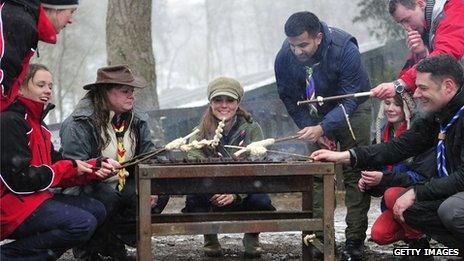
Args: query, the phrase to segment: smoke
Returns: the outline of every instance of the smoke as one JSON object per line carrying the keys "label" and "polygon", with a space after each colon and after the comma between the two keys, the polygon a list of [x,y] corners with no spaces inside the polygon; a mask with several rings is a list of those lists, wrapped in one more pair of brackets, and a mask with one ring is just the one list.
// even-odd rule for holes
{"label": "smoke", "polygon": [[415,105],[414,116],[416,118],[426,118],[430,116],[433,112],[424,110],[424,106],[423,101],[422,101],[419,99],[415,99],[416,107]]}

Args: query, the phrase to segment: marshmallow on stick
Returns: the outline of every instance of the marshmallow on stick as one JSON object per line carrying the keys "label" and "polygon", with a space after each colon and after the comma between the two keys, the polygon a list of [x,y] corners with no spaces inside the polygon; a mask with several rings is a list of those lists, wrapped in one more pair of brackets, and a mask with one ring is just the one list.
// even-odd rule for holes
{"label": "marshmallow on stick", "polygon": [[218,146],[219,142],[222,137],[222,133],[224,129],[225,125],[225,119],[222,119],[218,124],[218,126],[215,131],[215,135],[212,140],[208,140],[204,139],[200,141],[195,140],[188,144],[181,144],[178,148],[182,151],[187,152],[194,148],[196,149],[200,149],[204,147],[205,146],[210,146],[214,148],[214,147]]}
{"label": "marshmallow on stick", "polygon": [[199,129],[195,129],[193,132],[184,137],[179,138],[172,141],[165,145],[165,149],[171,151],[177,149],[178,149],[183,145],[185,145],[188,139],[196,134],[200,131]]}
{"label": "marshmallow on stick", "polygon": [[274,138],[270,138],[264,140],[253,142],[248,145],[244,148],[234,153],[234,156],[237,157],[246,152],[250,152],[250,155],[255,156],[264,155],[267,151],[266,147],[275,143],[275,139]]}

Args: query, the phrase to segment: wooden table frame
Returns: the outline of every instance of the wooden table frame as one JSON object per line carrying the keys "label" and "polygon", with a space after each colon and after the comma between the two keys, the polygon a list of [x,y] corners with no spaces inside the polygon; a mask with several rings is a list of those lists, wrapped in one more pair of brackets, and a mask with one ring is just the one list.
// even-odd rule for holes
{"label": "wooden table frame", "polygon": [[[152,260],[151,245],[151,235],[182,235],[228,233],[243,233],[289,231],[302,231],[302,238],[314,231],[324,231],[324,241],[323,245],[318,241],[308,246],[302,243],[302,260],[312,260],[311,250],[315,246],[324,252],[324,260],[335,260],[334,248],[335,244],[334,227],[334,163],[326,163],[291,162],[292,163],[248,164],[222,164],[174,165],[154,165],[140,164],[136,167],[138,200],[137,219],[137,233],[138,243],[137,254],[138,260]],[[156,194],[181,195],[200,193],[273,193],[302,192],[302,211],[298,212],[286,211],[267,212],[263,211],[249,212],[189,213],[151,215],[149,197],[152,191]],[[323,179],[324,196],[323,205],[323,218],[312,218],[312,200],[313,175],[321,175]]]}

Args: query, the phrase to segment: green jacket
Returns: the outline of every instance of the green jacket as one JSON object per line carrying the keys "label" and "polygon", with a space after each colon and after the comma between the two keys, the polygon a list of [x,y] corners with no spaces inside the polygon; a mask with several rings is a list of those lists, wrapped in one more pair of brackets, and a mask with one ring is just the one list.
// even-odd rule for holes
{"label": "green jacket", "polygon": [[[237,116],[236,121],[234,125],[226,135],[223,133],[226,137],[222,137],[221,141],[228,140],[227,144],[219,144],[222,145],[230,145],[246,147],[246,146],[255,141],[263,140],[263,133],[261,128],[259,124],[251,118],[248,122],[243,116]],[[206,156],[205,151],[201,149],[192,149],[186,154],[190,158],[205,158]],[[227,152],[231,155],[238,150],[231,148],[226,148]],[[198,138],[198,135],[196,135],[189,139],[189,143]]]}
{"label": "green jacket", "polygon": [[[248,145],[252,142],[256,141],[263,140],[263,133],[261,128],[259,124],[251,118],[248,122],[243,116],[239,116],[237,115],[235,123],[228,133],[220,141],[228,140],[227,144],[219,144],[222,145],[230,145],[246,147]],[[206,157],[204,150],[200,149],[191,149],[187,154],[188,158],[193,158],[200,159]],[[241,202],[248,194],[234,194],[234,202]],[[237,149],[230,148],[226,148],[226,149],[231,156]],[[196,135],[189,139],[189,143],[198,138],[198,135]],[[245,157],[246,157],[246,154],[241,154]]]}

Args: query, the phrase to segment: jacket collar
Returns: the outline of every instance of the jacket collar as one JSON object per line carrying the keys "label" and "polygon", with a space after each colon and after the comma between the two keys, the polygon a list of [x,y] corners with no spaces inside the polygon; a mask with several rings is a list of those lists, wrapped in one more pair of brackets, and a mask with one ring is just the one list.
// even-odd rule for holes
{"label": "jacket collar", "polygon": [[[383,140],[386,141],[400,136],[401,134],[407,130],[407,122],[405,121],[397,128],[399,129],[392,129],[394,128],[392,123],[388,122],[387,123],[385,126],[385,128],[383,134]],[[393,138],[392,136],[391,138],[391,134],[394,134]],[[394,133],[391,132],[395,131],[394,132]]]}
{"label": "jacket collar", "polygon": [[330,42],[331,44],[332,40],[332,36],[330,28],[327,25],[327,24],[321,21],[320,23],[321,25],[323,36],[322,40],[316,51],[315,55],[314,53],[314,58],[316,62],[320,62],[322,59],[328,48]]}
{"label": "jacket collar", "polygon": [[33,119],[38,121],[42,121],[48,113],[51,110],[56,106],[50,103],[44,108],[44,104],[43,103],[32,100],[23,96],[18,96],[18,98],[16,102],[12,106],[12,110],[20,112],[23,114],[27,114]]}
{"label": "jacket collar", "polygon": [[54,44],[57,40],[57,35],[53,25],[47,16],[39,0],[9,0],[17,4],[24,6],[25,11],[31,14],[37,22],[38,39],[44,42]]}
{"label": "jacket collar", "polygon": [[41,4],[39,10],[38,24],[37,22],[38,38],[39,40],[48,43],[55,44],[57,40],[57,34],[53,25],[47,16]]}
{"label": "jacket collar", "polygon": [[42,116],[44,109],[44,105],[43,103],[32,100],[23,96],[19,96],[18,99],[21,103],[25,105],[27,115],[28,113],[30,117],[35,120],[40,120]]}
{"label": "jacket collar", "polygon": [[445,107],[436,112],[434,115],[435,120],[440,123],[445,124],[447,123],[464,104],[464,94],[463,87],[461,87],[459,91],[456,94]]}

